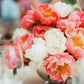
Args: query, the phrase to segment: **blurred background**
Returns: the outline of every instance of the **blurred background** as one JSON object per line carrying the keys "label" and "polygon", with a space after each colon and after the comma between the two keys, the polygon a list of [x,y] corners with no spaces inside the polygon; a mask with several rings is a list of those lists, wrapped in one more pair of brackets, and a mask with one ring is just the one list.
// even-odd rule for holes
{"label": "blurred background", "polygon": [[[53,4],[58,1],[60,0],[0,0],[0,39],[11,39],[12,36],[14,31],[15,31],[16,28],[20,27],[20,22],[22,18],[25,14],[27,11],[28,10],[32,8],[36,8],[34,9],[38,8],[39,5],[43,3],[49,3]],[[83,10],[84,7],[84,0],[80,0],[80,3]]]}

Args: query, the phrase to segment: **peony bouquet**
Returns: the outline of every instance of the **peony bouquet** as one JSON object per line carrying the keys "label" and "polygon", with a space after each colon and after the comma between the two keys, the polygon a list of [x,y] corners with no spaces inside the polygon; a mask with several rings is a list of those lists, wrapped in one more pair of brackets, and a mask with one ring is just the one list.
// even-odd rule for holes
{"label": "peony bouquet", "polygon": [[[77,71],[75,66],[78,59],[84,58],[84,11],[82,11],[79,5],[71,0],[68,0],[73,2],[73,4],[67,4],[66,0],[64,1],[66,2],[56,2],[54,5],[50,4],[44,4],[40,5],[38,9],[33,9],[29,10],[23,18],[20,25],[21,27],[22,28],[17,28],[14,33],[12,40],[12,44],[9,40],[6,44],[7,46],[11,45],[10,48],[14,48],[14,52],[16,52],[19,50],[14,47],[14,46],[20,47],[21,49],[22,57],[23,55],[25,65],[29,65],[33,70],[38,70],[38,68],[48,76],[48,79],[54,80],[61,81],[65,82],[69,77],[72,77],[71,72],[72,74],[72,65],[74,73],[77,72]],[[16,64],[17,65],[18,58],[17,56],[19,55],[15,55],[15,59],[14,57],[13,62],[10,63],[10,60],[6,61],[8,63],[6,63],[9,68],[15,68]],[[4,56],[8,59],[12,59],[12,57],[6,57],[10,54],[6,54],[8,55]],[[8,46],[8,51],[10,50]],[[8,64],[9,63],[11,64]]]}

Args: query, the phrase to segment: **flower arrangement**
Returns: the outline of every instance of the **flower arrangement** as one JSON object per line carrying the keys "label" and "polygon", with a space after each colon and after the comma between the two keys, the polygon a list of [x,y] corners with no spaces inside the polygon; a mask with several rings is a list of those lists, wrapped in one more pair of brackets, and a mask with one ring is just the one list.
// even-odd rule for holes
{"label": "flower arrangement", "polygon": [[[75,66],[77,60],[81,59],[79,58],[84,58],[84,11],[80,10],[75,10],[77,4],[73,5],[67,4],[64,2],[58,2],[53,5],[49,4],[44,4],[40,5],[38,9],[33,9],[29,10],[23,18],[20,25],[22,27],[17,29],[16,29],[13,36],[13,43],[11,44],[11,41],[10,41],[6,43],[7,47],[7,52],[12,49],[16,52],[19,50],[14,47],[15,46],[20,47],[24,60],[25,64],[27,64],[32,68],[36,70],[38,66],[39,67],[42,66],[50,78],[50,79],[54,80],[61,81],[65,82],[70,76],[71,78],[71,69],[72,69],[71,65]],[[6,63],[9,68],[15,68],[17,64],[18,59],[18,55],[14,54],[13,59],[10,56],[11,53],[8,53],[5,57],[7,58]],[[75,67],[74,68],[74,72],[76,72]],[[7,46],[9,46],[10,44],[10,47]]]}

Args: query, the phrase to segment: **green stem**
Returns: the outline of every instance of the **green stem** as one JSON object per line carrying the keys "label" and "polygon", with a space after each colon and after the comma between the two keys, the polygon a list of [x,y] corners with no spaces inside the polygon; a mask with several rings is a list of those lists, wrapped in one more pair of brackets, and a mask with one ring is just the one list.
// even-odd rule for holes
{"label": "green stem", "polygon": [[2,58],[2,52],[0,52],[0,58]]}
{"label": "green stem", "polygon": [[81,10],[80,0],[77,0],[77,2],[80,7],[80,12],[82,9]]}
{"label": "green stem", "polygon": [[17,73],[17,68],[14,68],[13,71],[13,75],[16,75]]}

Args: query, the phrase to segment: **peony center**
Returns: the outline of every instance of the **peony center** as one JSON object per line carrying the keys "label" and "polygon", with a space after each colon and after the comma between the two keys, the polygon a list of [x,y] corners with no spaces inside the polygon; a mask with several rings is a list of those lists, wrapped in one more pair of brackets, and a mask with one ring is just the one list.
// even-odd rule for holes
{"label": "peony center", "polygon": [[84,43],[81,37],[79,36],[71,36],[71,40],[72,39],[74,43],[74,47],[78,47],[83,48],[84,44]]}
{"label": "peony center", "polygon": [[45,18],[52,17],[54,16],[53,11],[52,13],[51,9],[45,10],[47,9],[43,9],[41,12],[42,14]]}
{"label": "peony center", "polygon": [[51,47],[56,50],[60,49],[60,48],[53,46]]}
{"label": "peony center", "polygon": [[43,31],[40,32],[44,35],[45,33],[44,29]]}
{"label": "peony center", "polygon": [[24,13],[28,10],[24,7],[21,8],[22,13]]}
{"label": "peony center", "polygon": [[28,40],[26,39],[22,42],[24,43]]}
{"label": "peony center", "polygon": [[59,65],[56,70],[57,73],[64,73],[69,66],[66,64],[63,65],[65,66],[61,66]]}

